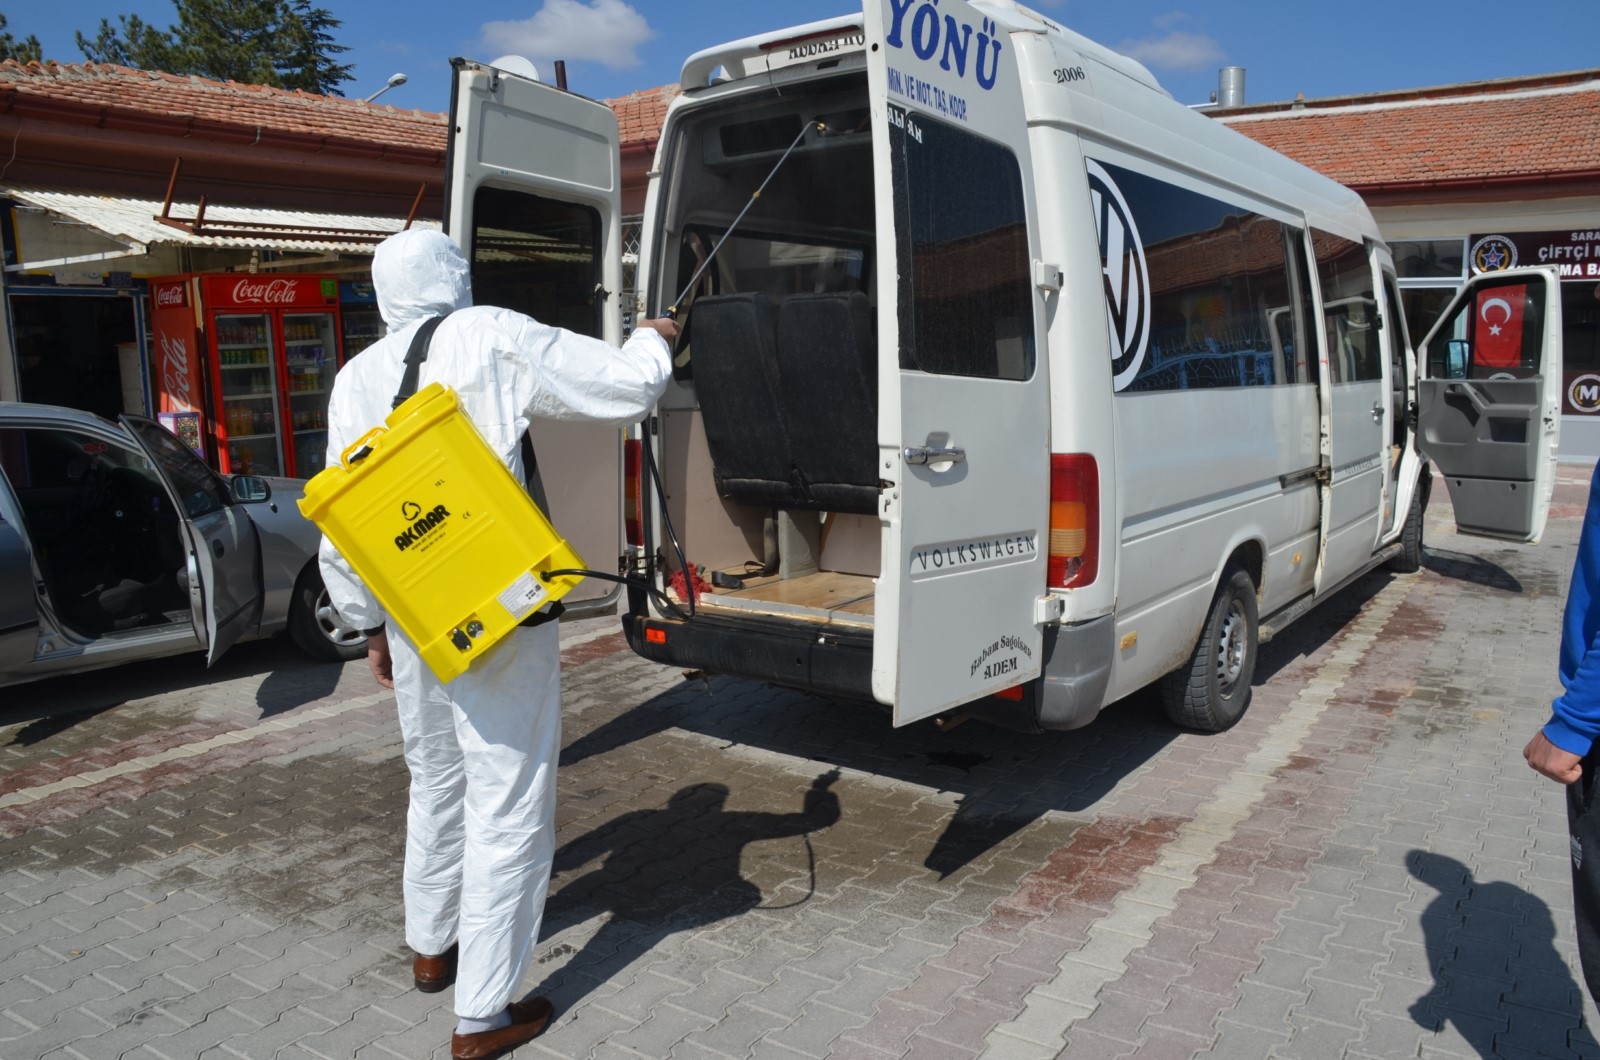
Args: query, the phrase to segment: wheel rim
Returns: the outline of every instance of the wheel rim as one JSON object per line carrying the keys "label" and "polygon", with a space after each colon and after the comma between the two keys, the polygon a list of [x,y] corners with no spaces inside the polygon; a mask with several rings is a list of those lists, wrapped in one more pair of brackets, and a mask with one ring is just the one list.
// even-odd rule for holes
{"label": "wheel rim", "polygon": [[324,638],[333,644],[342,648],[360,644],[366,637],[359,631],[348,628],[339,619],[325,588],[319,593],[313,611],[318,629]]}
{"label": "wheel rim", "polygon": [[1231,696],[1243,673],[1248,643],[1248,620],[1242,600],[1234,599],[1230,603],[1220,628],[1217,643],[1217,662],[1220,694],[1224,697]]}

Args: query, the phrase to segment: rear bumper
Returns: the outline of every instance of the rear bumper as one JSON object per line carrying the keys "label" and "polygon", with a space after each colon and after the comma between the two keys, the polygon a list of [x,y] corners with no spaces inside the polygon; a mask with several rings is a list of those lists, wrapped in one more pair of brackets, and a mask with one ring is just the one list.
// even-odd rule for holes
{"label": "rear bumper", "polygon": [[871,701],[872,646],[870,633],[841,634],[825,630],[791,630],[768,627],[755,622],[699,614],[691,621],[645,615],[635,608],[622,616],[627,643],[642,657],[667,665],[755,679],[826,695]]}
{"label": "rear bumper", "polygon": [[[872,642],[870,632],[838,633],[825,630],[796,630],[701,613],[691,621],[647,615],[639,605],[622,616],[627,643],[643,658],[670,666],[754,679],[825,695],[871,702]],[[1109,616],[1078,625],[1046,628],[1044,638],[1044,675],[1028,685],[1020,703],[991,697],[957,710],[1008,728],[1030,731],[1074,729],[1091,723],[1101,708],[1110,677],[1114,626]]]}

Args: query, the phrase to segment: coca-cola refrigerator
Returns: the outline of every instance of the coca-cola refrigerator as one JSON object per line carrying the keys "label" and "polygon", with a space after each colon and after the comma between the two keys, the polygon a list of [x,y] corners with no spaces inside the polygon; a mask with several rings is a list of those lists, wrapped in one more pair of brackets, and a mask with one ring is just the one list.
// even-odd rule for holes
{"label": "coca-cola refrigerator", "polygon": [[156,347],[155,384],[160,412],[198,412],[208,457],[221,472],[309,478],[323,468],[326,454],[326,412],[333,379],[342,362],[338,280],[333,277],[305,274],[278,275],[194,274],[151,279],[152,321]]}

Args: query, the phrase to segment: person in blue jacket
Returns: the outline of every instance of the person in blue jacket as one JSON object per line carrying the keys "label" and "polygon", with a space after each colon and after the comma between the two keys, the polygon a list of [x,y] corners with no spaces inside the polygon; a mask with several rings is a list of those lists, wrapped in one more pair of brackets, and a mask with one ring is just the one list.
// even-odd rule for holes
{"label": "person in blue jacket", "polygon": [[1600,487],[1600,469],[1597,465],[1590,492],[1565,610],[1558,671],[1565,692],[1553,701],[1551,718],[1524,748],[1524,758],[1534,770],[1567,787],[1568,819],[1572,858],[1575,915],[1581,968],[1591,996],[1600,1002],[1600,807],[1596,800],[1600,758],[1596,751],[1596,738],[1600,736]]}

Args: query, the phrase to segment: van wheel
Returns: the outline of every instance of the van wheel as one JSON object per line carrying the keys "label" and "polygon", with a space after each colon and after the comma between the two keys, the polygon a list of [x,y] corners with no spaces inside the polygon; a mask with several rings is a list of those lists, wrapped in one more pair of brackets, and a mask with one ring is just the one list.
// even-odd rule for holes
{"label": "van wheel", "polygon": [[1167,714],[1174,725],[1205,732],[1222,732],[1237,723],[1249,705],[1258,638],[1257,592],[1249,573],[1238,567],[1229,567],[1224,573],[1189,663],[1163,678],[1161,692]]}
{"label": "van wheel", "polygon": [[314,558],[302,572],[295,585],[287,621],[288,634],[297,647],[315,660],[333,662],[349,661],[366,655],[366,639],[359,630],[353,630],[344,625],[333,608]]}
{"label": "van wheel", "polygon": [[1413,573],[1421,569],[1423,561],[1423,526],[1424,516],[1421,481],[1414,490],[1411,504],[1406,517],[1401,537],[1402,551],[1387,562],[1388,569],[1400,573]]}

